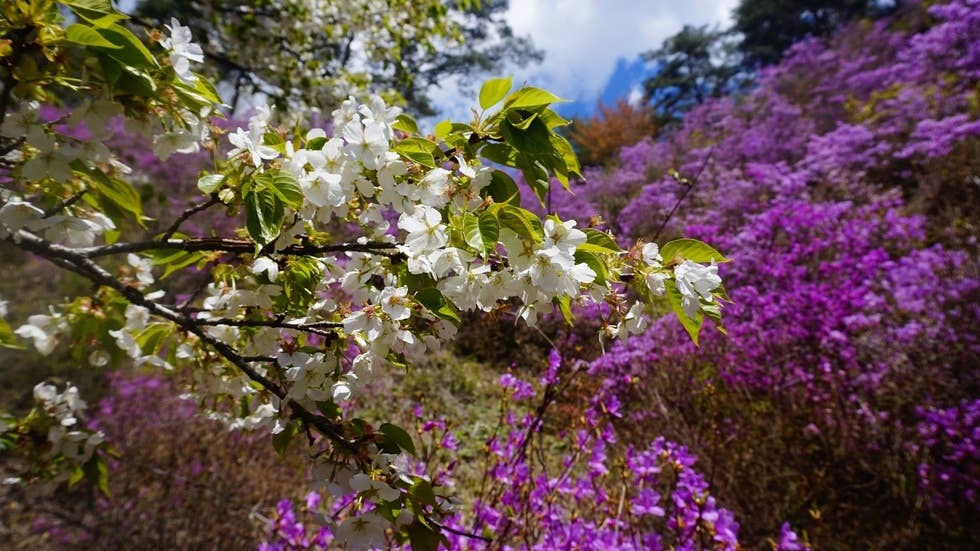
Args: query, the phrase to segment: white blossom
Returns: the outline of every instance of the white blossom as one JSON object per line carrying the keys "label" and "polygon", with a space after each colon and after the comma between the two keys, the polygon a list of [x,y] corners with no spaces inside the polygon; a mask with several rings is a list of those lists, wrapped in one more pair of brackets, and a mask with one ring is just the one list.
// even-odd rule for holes
{"label": "white blossom", "polygon": [[276,261],[268,257],[258,257],[252,262],[251,270],[253,274],[258,275],[265,272],[270,282],[275,282],[279,272],[279,266]]}
{"label": "white blossom", "polygon": [[403,213],[399,218],[398,227],[406,231],[408,235],[405,240],[408,256],[417,256],[422,255],[444,246],[448,241],[448,235],[442,222],[442,216],[438,210],[427,205],[420,205],[413,214]]}
{"label": "white blossom", "polygon": [[161,45],[170,51],[170,62],[180,79],[189,84],[194,82],[197,78],[190,70],[190,61],[200,63],[204,61],[203,51],[199,45],[193,42],[190,29],[181,25],[176,18],[171,18],[171,25],[165,25],[172,35],[161,40]]}
{"label": "white blossom", "polygon": [[722,281],[717,272],[717,266],[713,263],[707,266],[686,260],[675,267],[675,277],[677,288],[682,296],[682,305],[685,312],[690,318],[694,319],[700,306],[699,298],[710,303],[714,298],[711,292],[720,286]]}
{"label": "white blossom", "polygon": [[59,334],[66,329],[64,322],[60,316],[38,314],[29,316],[27,323],[17,328],[14,332],[19,336],[32,339],[35,347],[39,353],[46,356],[52,352],[58,341]]}
{"label": "white blossom", "polygon": [[385,531],[390,523],[375,513],[369,512],[345,519],[337,528],[335,534],[338,541],[346,543],[348,549],[355,550],[364,550],[381,548],[385,543]]}

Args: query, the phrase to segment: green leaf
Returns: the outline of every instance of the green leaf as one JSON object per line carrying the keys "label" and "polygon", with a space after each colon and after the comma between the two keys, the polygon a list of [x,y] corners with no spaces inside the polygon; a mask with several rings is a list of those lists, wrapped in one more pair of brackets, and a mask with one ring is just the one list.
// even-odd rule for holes
{"label": "green leaf", "polygon": [[527,111],[512,110],[507,112],[506,121],[512,126],[522,130],[527,130],[532,123],[538,118],[538,114],[533,112]]}
{"label": "green leaf", "polygon": [[570,125],[570,121],[557,114],[556,112],[550,109],[543,109],[538,114],[539,118],[544,122],[549,129],[553,129],[557,127]]}
{"label": "green leaf", "polygon": [[282,202],[271,189],[252,190],[246,194],[244,199],[246,210],[246,227],[249,234],[259,247],[266,245],[276,239],[280,232],[280,228],[284,219],[284,210]]}
{"label": "green leaf", "polygon": [[218,174],[211,174],[200,177],[197,183],[199,190],[206,194],[210,194],[216,191],[221,185],[224,180],[224,175]]}
{"label": "green leaf", "polygon": [[144,228],[141,200],[139,193],[126,181],[116,178],[111,178],[100,170],[89,167],[79,161],[74,161],[71,166],[76,170],[83,173],[89,177],[89,182],[94,192],[94,199],[110,218],[118,222],[127,214],[131,215],[140,226]]}
{"label": "green leaf", "polygon": [[[567,175],[572,174],[581,177],[581,168],[578,160],[573,148],[568,140],[559,135],[552,133],[550,137],[550,141],[556,156],[552,166],[556,174],[559,178],[566,190],[571,191],[568,185],[568,179]],[[558,169],[560,165],[563,170]]]}
{"label": "green leaf", "polygon": [[442,539],[441,534],[437,528],[424,525],[420,522],[416,521],[411,524],[407,527],[407,531],[412,551],[438,551],[440,543],[442,543]]}
{"label": "green leaf", "polygon": [[499,223],[495,215],[489,211],[485,211],[478,216],[468,213],[463,216],[463,235],[466,243],[481,253],[485,253],[493,250],[498,242],[499,236]]}
{"label": "green leaf", "polygon": [[675,282],[668,279],[665,283],[667,297],[673,311],[680,322],[689,335],[696,346],[699,346],[698,340],[700,330],[703,324],[704,317],[701,311],[698,311],[693,319],[684,311],[682,304],[683,296],[677,288]]}
{"label": "green leaf", "polygon": [[404,132],[407,134],[418,134],[419,132],[418,126],[415,120],[411,117],[405,114],[400,114],[396,119],[392,126],[396,130]]}
{"label": "green leaf", "polygon": [[105,495],[109,496],[108,477],[108,468],[104,460],[98,454],[93,454],[91,458],[85,463],[81,467],[84,473],[85,479],[92,483]]}
{"label": "green leaf", "polygon": [[504,77],[491,79],[485,82],[482,86],[479,95],[479,101],[481,109],[485,110],[500,102],[508,93],[512,86],[512,77]]}
{"label": "green leaf", "polygon": [[199,252],[176,251],[163,250],[144,253],[151,257],[153,265],[160,265],[164,266],[164,272],[158,279],[163,280],[179,270],[196,263],[206,258],[205,253]]}
{"label": "green leaf", "polygon": [[152,97],[156,95],[157,88],[157,84],[147,73],[120,60],[116,60],[120,65],[121,71],[115,82],[115,92],[130,95],[146,97]]}
{"label": "green leaf", "polygon": [[480,150],[480,155],[493,162],[510,167],[517,167],[517,161],[518,153],[516,149],[508,144],[500,143],[493,143],[483,146]]}
{"label": "green leaf", "polygon": [[99,55],[98,59],[102,72],[104,80],[111,86],[115,86],[121,76],[123,71],[123,67],[118,61],[107,55]]}
{"label": "green leaf", "polygon": [[612,237],[608,233],[592,228],[586,228],[581,231],[585,232],[586,243],[601,250],[599,252],[618,253],[623,251]]}
{"label": "green leaf", "polygon": [[554,302],[558,307],[566,323],[570,327],[574,325],[574,318],[571,309],[571,298],[567,295],[563,295],[559,297],[555,297]]}
{"label": "green leaf", "polygon": [[494,170],[491,174],[491,182],[485,189],[487,194],[493,199],[495,203],[509,203],[515,206],[520,206],[520,191],[513,179],[505,172],[498,170]]}
{"label": "green leaf", "polygon": [[274,449],[280,457],[284,456],[292,439],[298,432],[297,426],[293,423],[288,423],[285,428],[281,431],[272,435],[272,441]]}
{"label": "green leaf", "polygon": [[193,73],[198,77],[194,82],[194,87],[199,93],[199,94],[215,104],[220,104],[222,100],[218,91],[210,80],[196,73]]}
{"label": "green leaf", "polygon": [[448,118],[436,124],[434,128],[434,132],[437,138],[445,141],[451,132],[453,126],[452,122]]}
{"label": "green leaf", "polygon": [[420,477],[417,477],[408,491],[409,496],[414,498],[421,503],[425,505],[434,506],[436,505],[436,497],[434,491],[430,482]]}
{"label": "green leaf", "polygon": [[547,168],[541,163],[539,154],[526,155],[520,152],[517,156],[517,166],[521,171],[525,178],[525,182],[530,186],[542,206],[545,206],[550,184]]}
{"label": "green leaf", "polygon": [[194,111],[200,111],[202,108],[210,106],[220,101],[212,98],[210,93],[202,93],[200,89],[196,86],[187,84],[181,81],[176,80],[170,84],[173,90],[186,106]]}
{"label": "green leaf", "polygon": [[660,253],[666,263],[674,262],[679,263],[685,260],[689,260],[700,263],[708,263],[713,262],[720,263],[732,260],[724,257],[720,252],[708,245],[700,241],[693,239],[684,238],[671,241],[663,245],[660,249]]}
{"label": "green leaf", "polygon": [[93,26],[99,28],[106,28],[121,21],[129,20],[129,17],[120,13],[105,13],[92,11],[81,9],[73,9],[72,11],[81,18]]}
{"label": "green leaf", "polygon": [[605,285],[608,275],[608,270],[605,262],[598,255],[591,251],[583,250],[581,244],[575,251],[574,256],[577,263],[584,263],[590,267],[596,274],[595,283],[599,285]]}
{"label": "green leaf", "polygon": [[343,414],[342,408],[331,399],[328,400],[315,402],[318,411],[326,417],[333,420],[339,420]]}
{"label": "green leaf", "polygon": [[539,88],[531,87],[526,87],[520,89],[509,96],[504,103],[504,109],[519,109],[534,110],[546,107],[551,104],[565,101],[550,92]]}
{"label": "green leaf", "polygon": [[508,204],[504,204],[499,210],[497,217],[501,225],[510,229],[523,238],[538,243],[542,242],[544,238],[544,233],[540,220],[536,215],[525,209]]}
{"label": "green leaf", "polygon": [[408,432],[396,425],[389,423],[384,423],[379,427],[379,431],[389,440],[397,445],[398,448],[414,456],[417,452],[412,439]]}
{"label": "green leaf", "polygon": [[297,210],[303,206],[304,195],[295,176],[289,172],[278,170],[263,173],[258,175],[254,178],[255,184],[254,190],[264,190],[269,188],[283,204]]}
{"label": "green leaf", "polygon": [[7,321],[0,319],[0,347],[14,349],[22,349],[25,347],[19,344],[11,327]]}
{"label": "green leaf", "polygon": [[551,132],[543,122],[534,118],[524,128],[514,125],[509,121],[505,121],[500,124],[500,129],[505,141],[521,152],[533,155],[546,155],[552,151]]}
{"label": "green leaf", "polygon": [[327,143],[328,139],[325,137],[318,137],[309,141],[305,144],[305,148],[309,150],[322,150],[323,146]]}
{"label": "green leaf", "polygon": [[417,137],[411,137],[400,141],[393,146],[392,150],[406,158],[416,163],[432,168],[437,166],[435,158],[442,158],[442,151],[436,144],[428,140]]}
{"label": "green leaf", "polygon": [[78,466],[73,469],[70,475],[67,483],[69,490],[75,486],[85,478],[85,471],[82,466]]}
{"label": "green leaf", "polygon": [[110,0],[59,0],[60,3],[73,9],[78,9],[99,14],[109,14],[114,12],[112,5]]}
{"label": "green leaf", "polygon": [[413,297],[424,307],[437,317],[451,322],[458,327],[461,322],[461,318],[458,310],[455,305],[446,299],[438,289],[432,288],[419,289]]}
{"label": "green leaf", "polygon": [[166,339],[173,334],[174,330],[172,325],[168,323],[152,323],[144,329],[136,336],[135,340],[145,355],[154,355],[158,353],[164,344]]}
{"label": "green leaf", "polygon": [[159,67],[159,63],[142,42],[134,34],[124,27],[115,24],[108,27],[96,30],[100,35],[112,44],[122,45],[122,48],[108,52],[109,55],[120,61],[125,65],[140,68],[154,69]]}
{"label": "green leaf", "polygon": [[77,23],[68,26],[65,30],[65,39],[70,42],[87,46],[115,49],[121,49],[123,46],[113,43],[104,37],[91,27]]}

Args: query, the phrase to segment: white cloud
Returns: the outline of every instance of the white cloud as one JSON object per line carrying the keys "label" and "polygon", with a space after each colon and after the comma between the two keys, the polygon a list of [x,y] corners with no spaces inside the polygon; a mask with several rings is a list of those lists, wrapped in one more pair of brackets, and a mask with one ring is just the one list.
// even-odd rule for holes
{"label": "white cloud", "polygon": [[599,94],[613,72],[618,58],[632,59],[641,53],[658,47],[664,39],[678,31],[685,24],[720,24],[726,27],[737,0],[636,1],[624,0],[511,0],[507,20],[517,35],[530,35],[535,45],[545,51],[546,56],[543,64],[516,71],[514,80],[545,87],[566,98],[576,100],[592,99]]}

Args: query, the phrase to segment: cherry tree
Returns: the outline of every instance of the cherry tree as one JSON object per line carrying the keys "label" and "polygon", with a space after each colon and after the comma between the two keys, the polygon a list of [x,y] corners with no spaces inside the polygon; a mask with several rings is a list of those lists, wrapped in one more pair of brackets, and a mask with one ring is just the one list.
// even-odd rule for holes
{"label": "cherry tree", "polygon": [[[470,122],[443,121],[428,135],[398,107],[375,97],[343,100],[323,127],[306,128],[304,112],[282,113],[260,104],[246,126],[227,132],[213,123],[223,104],[214,86],[198,72],[204,57],[188,29],[175,19],[162,29],[134,31],[107,0],[19,0],[0,7],[0,171],[0,239],[93,282],[93,294],[47,308],[16,329],[0,321],[0,340],[9,347],[29,339],[42,355],[60,346],[85,347],[93,367],[127,362],[184,375],[198,401],[233,428],[268,431],[280,453],[294,439],[305,441],[316,483],[336,492],[358,494],[356,512],[336,531],[353,546],[373,546],[388,536],[424,549],[439,541],[455,502],[448,490],[405,470],[405,458],[416,450],[407,431],[389,422],[362,419],[343,405],[370,379],[412,364],[453,337],[468,310],[511,316],[532,327],[541,316],[557,312],[572,324],[575,305],[601,304],[601,339],[625,339],[644,330],[656,314],[672,309],[695,341],[705,319],[719,325],[725,293],[715,264],[728,260],[712,247],[691,239],[623,246],[613,235],[553,215],[539,216],[521,207],[521,192],[511,175],[519,171],[542,202],[552,184],[565,186],[582,174],[571,145],[556,131],[569,123],[550,108],[561,99],[543,89],[513,86],[509,77],[484,83]],[[0,448],[25,460],[22,480],[72,485],[86,480],[106,489],[108,443],[79,419],[85,405],[76,388],[41,382],[33,389],[37,406],[23,418],[3,418]],[[206,150],[214,166],[197,180],[201,198],[158,233],[149,232],[130,170],[103,144],[115,116],[152,139],[155,154],[164,159]],[[187,221],[212,209],[242,221],[237,232],[191,236],[180,231]],[[174,273],[188,273],[198,284],[191,290],[170,285]],[[40,108],[51,103],[71,108],[68,115],[45,119]]]}

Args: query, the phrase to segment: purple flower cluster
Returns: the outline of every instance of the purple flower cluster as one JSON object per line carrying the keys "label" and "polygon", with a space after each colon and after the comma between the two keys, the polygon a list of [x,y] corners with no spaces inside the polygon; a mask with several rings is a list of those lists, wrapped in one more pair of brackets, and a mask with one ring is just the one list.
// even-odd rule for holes
{"label": "purple flower cluster", "polygon": [[980,494],[980,400],[963,400],[955,406],[945,409],[919,408],[917,412],[921,418],[917,430],[925,453],[923,462],[919,466],[919,481],[922,491],[933,499],[938,507],[945,507],[960,499],[970,507],[977,507],[977,499]]}
{"label": "purple flower cluster", "polygon": [[[488,488],[473,505],[473,512],[456,520],[453,527],[466,532],[487,535],[506,545],[511,542],[532,549],[581,548],[632,549],[737,549],[738,525],[731,512],[718,506],[704,477],[694,469],[695,457],[683,447],[659,437],[642,449],[622,445],[611,421],[619,415],[619,399],[605,391],[597,394],[581,417],[579,425],[556,436],[571,451],[547,466],[539,457],[542,436],[547,432],[546,422],[532,405],[540,402],[541,394],[528,391],[532,386],[505,374],[512,395],[502,433],[489,440]],[[468,536],[449,535],[452,549],[482,549],[485,544]]]}
{"label": "purple flower cluster", "polygon": [[[555,351],[538,387],[509,373],[499,379],[504,393],[502,423],[485,445],[486,468],[477,498],[447,523],[444,533],[448,549],[676,549],[680,550],[739,549],[738,524],[732,512],[719,506],[705,477],[695,469],[696,458],[685,447],[658,437],[641,449],[622,443],[614,426],[621,407],[611,384],[606,384],[596,393],[573,426],[551,426],[562,422],[542,413],[554,390],[566,381],[569,373],[560,373],[561,358]],[[299,514],[307,519],[300,521],[292,503],[285,499],[267,524],[268,530],[261,551],[292,549],[324,549],[331,540],[330,530],[321,526],[324,522],[318,495],[310,494]],[[808,549],[786,523],[773,547],[787,551]],[[445,434],[445,421],[424,421],[420,431]],[[341,509],[335,504],[331,506],[334,516]],[[420,407],[415,414],[421,420]]]}
{"label": "purple flower cluster", "polygon": [[321,502],[321,496],[315,492],[309,492],[297,517],[292,500],[284,499],[277,504],[275,515],[267,520],[265,540],[258,547],[258,551],[281,551],[303,549],[327,549],[333,539],[333,533],[317,512]]}

